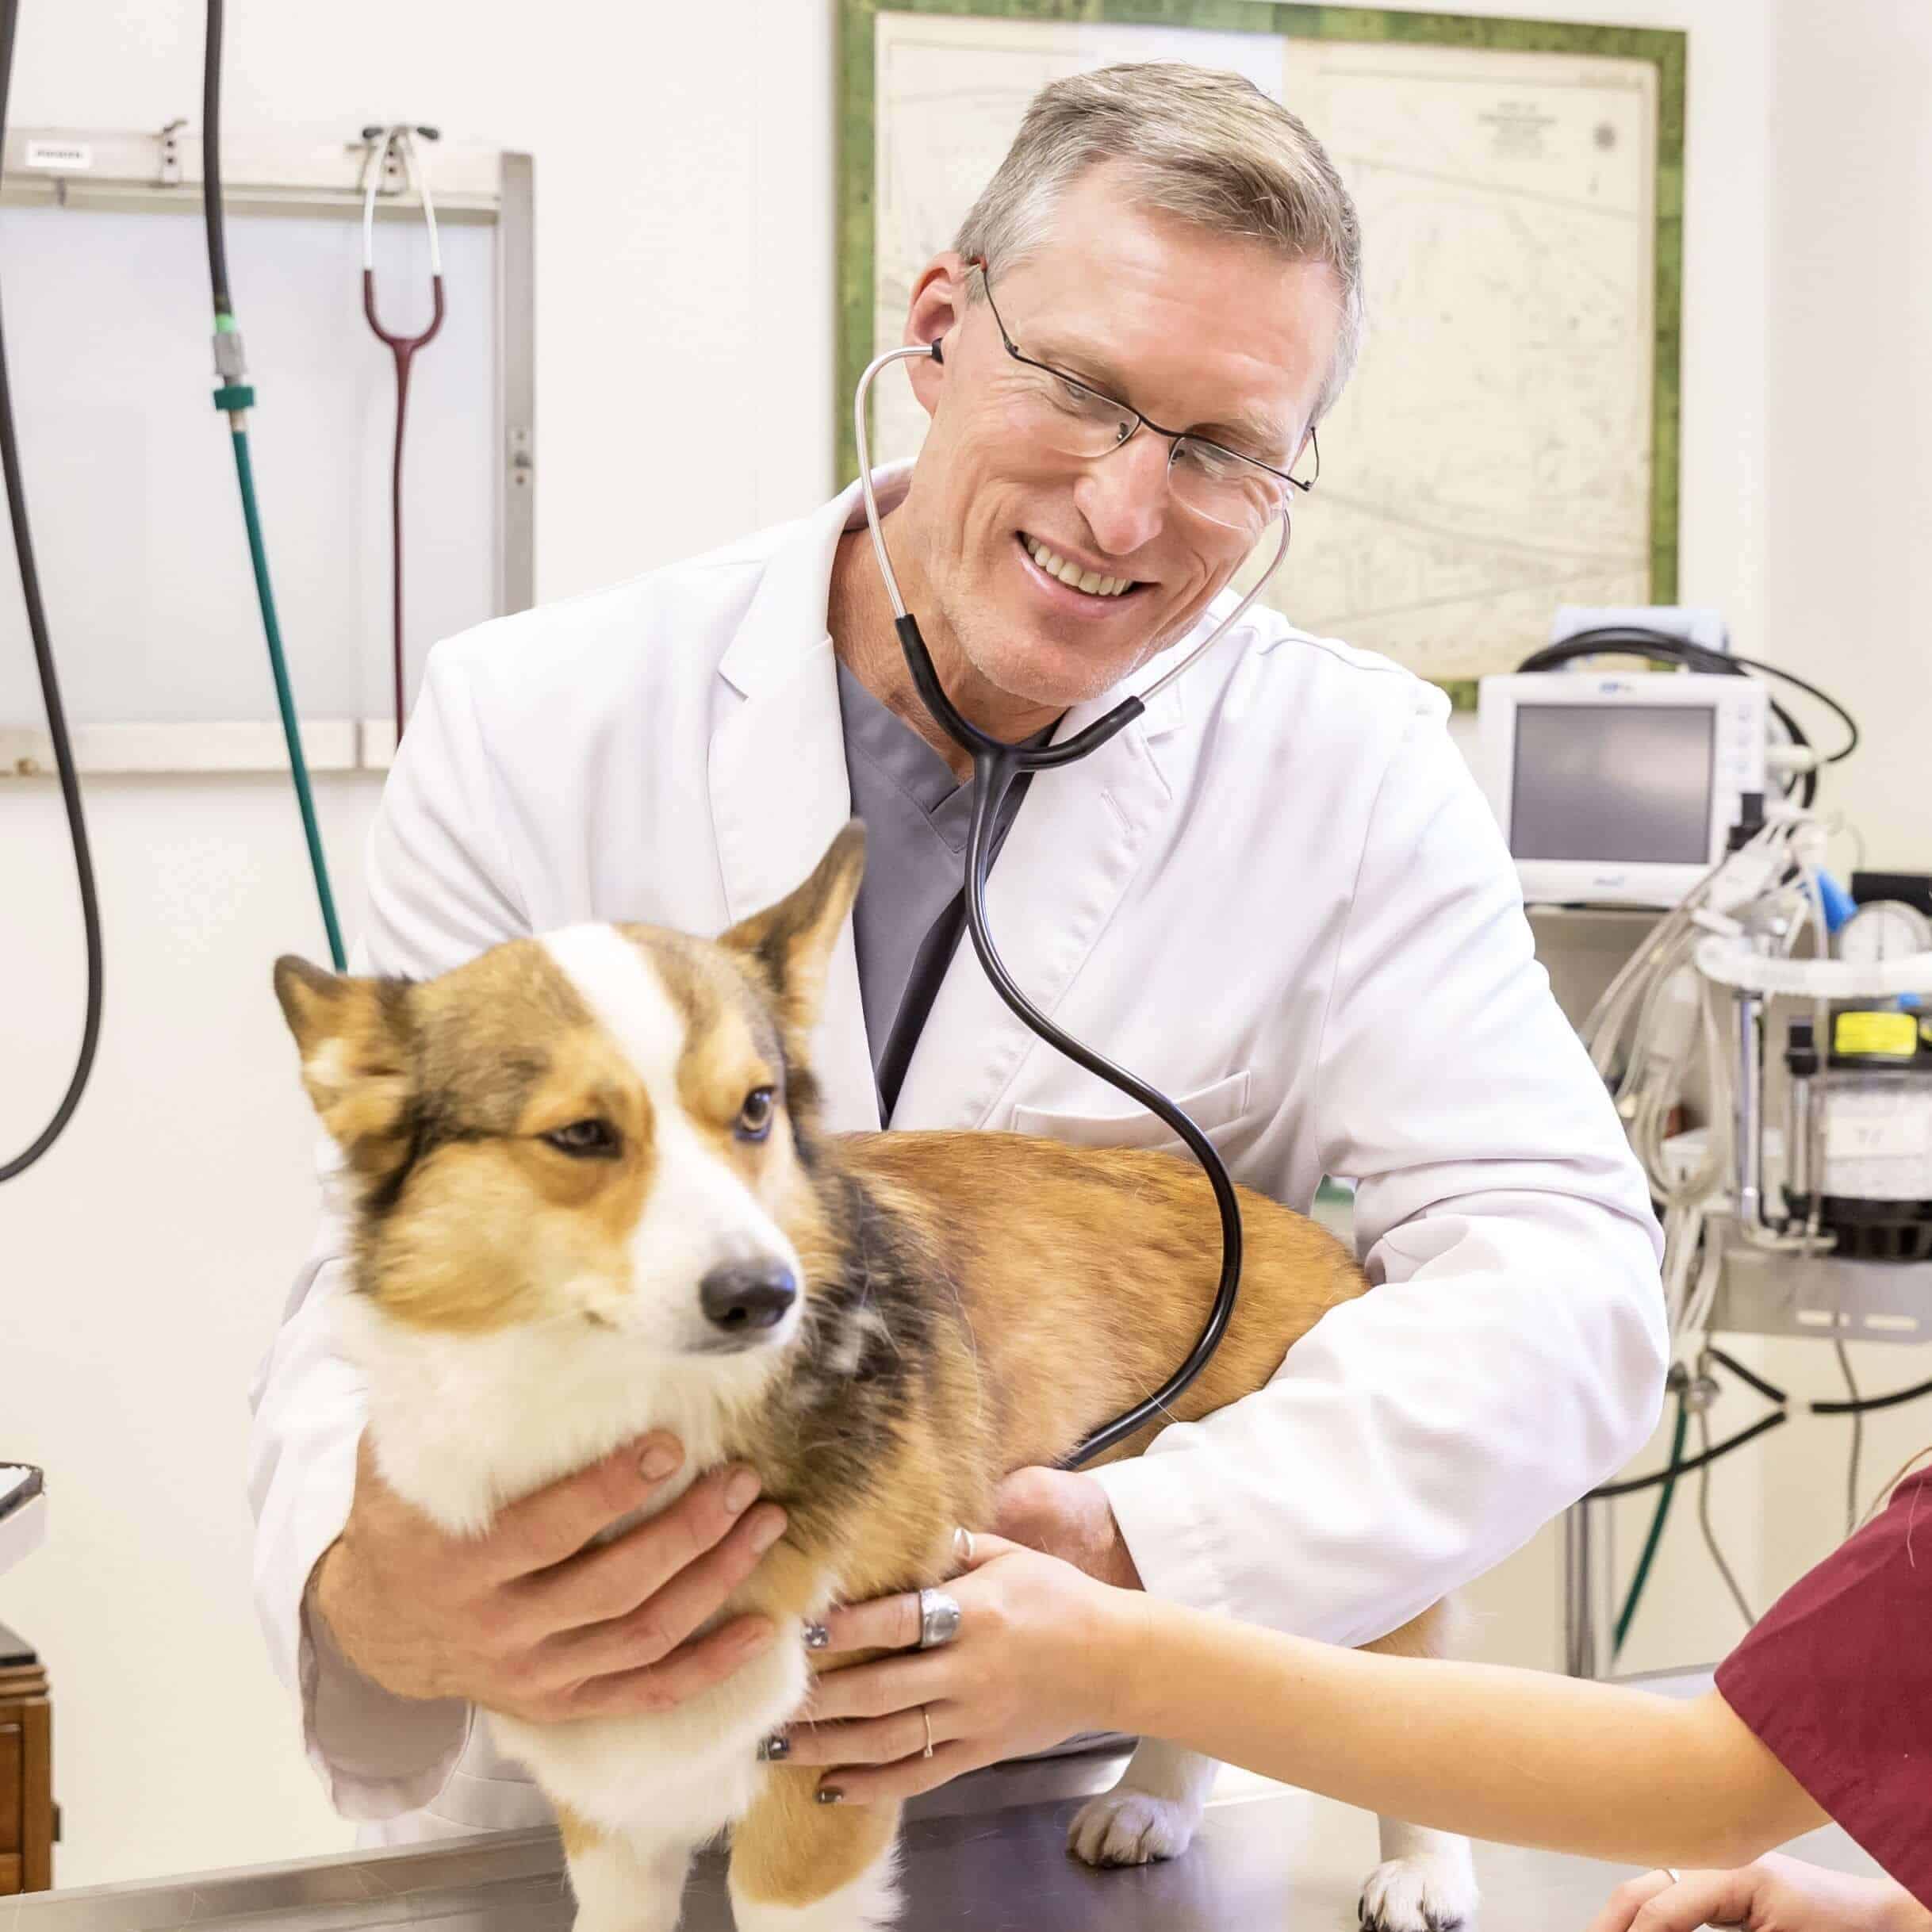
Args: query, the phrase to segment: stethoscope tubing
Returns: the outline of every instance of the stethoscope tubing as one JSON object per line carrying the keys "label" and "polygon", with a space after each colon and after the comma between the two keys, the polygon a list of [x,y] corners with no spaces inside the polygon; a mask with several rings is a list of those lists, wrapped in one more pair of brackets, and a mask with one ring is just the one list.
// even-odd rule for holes
{"label": "stethoscope tubing", "polygon": [[984,899],[991,862],[992,831],[999,806],[1016,773],[1057,768],[1087,756],[1144,712],[1146,703],[1220,638],[1244,614],[1286,557],[1290,535],[1289,516],[1282,516],[1281,542],[1267,570],[1227,617],[1143,695],[1133,695],[1068,740],[1045,747],[1011,745],[980,730],[960,713],[944,690],[916,620],[906,608],[884,541],[870,461],[866,405],[870,385],[878,372],[895,361],[923,356],[944,361],[937,343],[885,351],[862,373],[855,398],[856,446],[869,531],[910,675],[935,721],[973,757],[975,790],[964,896],[968,934],[983,970],[1002,1002],[1037,1037],[1152,1114],[1175,1132],[1202,1169],[1213,1194],[1221,1225],[1222,1259],[1209,1312],[1187,1357],[1163,1385],[1089,1436],[1061,1459],[1061,1468],[1079,1468],[1163,1417],[1204,1370],[1228,1330],[1237,1304],[1244,1254],[1240,1210],[1233,1180],[1216,1148],[1184,1110],[1155,1087],[1060,1029],[1027,999],[1002,961],[986,920]]}
{"label": "stethoscope tubing", "polygon": [[1159,1117],[1176,1133],[1202,1169],[1212,1190],[1221,1225],[1221,1263],[1209,1315],[1186,1358],[1163,1385],[1086,1438],[1061,1460],[1061,1467],[1075,1470],[1105,1454],[1149,1424],[1171,1416],[1172,1405],[1202,1372],[1225,1336],[1236,1306],[1244,1258],[1242,1223],[1234,1183],[1217,1149],[1186,1111],[1154,1087],[1058,1028],[1026,999],[1000,959],[985,918],[984,897],[991,858],[992,829],[1000,799],[1010,786],[1014,768],[994,754],[979,753],[975,759],[976,792],[968,852],[970,887],[964,895],[968,930],[982,968],[1006,1005],[1043,1041]]}
{"label": "stethoscope tubing", "polygon": [[[405,723],[405,677],[403,606],[402,474],[409,380],[414,355],[435,339],[445,320],[446,299],[434,205],[426,177],[419,167],[412,128],[399,125],[370,132],[372,146],[365,186],[363,230],[362,295],[364,314],[370,329],[391,353],[395,373],[396,397],[392,472],[392,663],[395,730],[399,745]],[[376,300],[374,257],[374,213],[378,187],[389,152],[401,155],[407,182],[420,199],[428,238],[433,314],[427,328],[412,336],[386,330],[379,319]]]}

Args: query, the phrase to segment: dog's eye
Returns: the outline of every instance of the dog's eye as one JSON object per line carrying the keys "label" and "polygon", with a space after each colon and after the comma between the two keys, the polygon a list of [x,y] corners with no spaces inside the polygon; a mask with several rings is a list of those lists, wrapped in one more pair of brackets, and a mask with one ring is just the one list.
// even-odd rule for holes
{"label": "dog's eye", "polygon": [[619,1137],[614,1127],[600,1118],[586,1117],[541,1136],[548,1144],[568,1155],[581,1157],[611,1156],[619,1151]]}
{"label": "dog's eye", "polygon": [[746,1098],[734,1125],[734,1132],[742,1139],[753,1141],[763,1140],[769,1133],[775,1109],[775,1090],[769,1086],[754,1089]]}

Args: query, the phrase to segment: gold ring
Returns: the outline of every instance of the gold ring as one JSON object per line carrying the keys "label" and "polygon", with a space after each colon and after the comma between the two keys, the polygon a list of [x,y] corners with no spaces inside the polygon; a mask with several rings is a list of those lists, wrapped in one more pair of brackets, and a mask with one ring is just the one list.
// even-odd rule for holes
{"label": "gold ring", "polygon": [[920,1706],[920,1712],[925,1731],[925,1743],[922,1756],[925,1759],[931,1759],[934,1754],[934,1745],[930,1710],[926,1706]]}

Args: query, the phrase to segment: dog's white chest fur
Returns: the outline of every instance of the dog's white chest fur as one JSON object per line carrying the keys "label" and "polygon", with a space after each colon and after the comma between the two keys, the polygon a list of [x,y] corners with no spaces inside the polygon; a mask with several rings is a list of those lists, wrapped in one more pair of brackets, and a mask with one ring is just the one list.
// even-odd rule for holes
{"label": "dog's white chest fur", "polygon": [[661,1714],[538,1726],[491,1713],[492,1731],[505,1752],[526,1763],[549,1797],[609,1830],[702,1841],[746,1814],[767,1771],[757,1756],[758,1743],[788,1721],[803,1700],[809,1677],[802,1643],[794,1638],[780,1642],[718,1687]]}
{"label": "dog's white chest fur", "polygon": [[[731,1419],[764,1393],[777,1366],[770,1356],[687,1367],[630,1349],[612,1337],[528,1329],[462,1338],[407,1329],[358,1296],[343,1303],[339,1344],[368,1376],[370,1433],[379,1470],[393,1489],[450,1535],[480,1535],[504,1505],[581,1468],[650,1430],[669,1430],[685,1447],[679,1474],[606,1534],[618,1533],[669,1506],[706,1470],[726,1459]],[[796,1623],[722,1685],[660,1713],[537,1724],[496,1712],[485,1713],[500,1748],[527,1765],[548,1796],[607,1829],[708,1837],[746,1811],[765,1773],[757,1746],[795,1715],[809,1687],[802,1624]]]}

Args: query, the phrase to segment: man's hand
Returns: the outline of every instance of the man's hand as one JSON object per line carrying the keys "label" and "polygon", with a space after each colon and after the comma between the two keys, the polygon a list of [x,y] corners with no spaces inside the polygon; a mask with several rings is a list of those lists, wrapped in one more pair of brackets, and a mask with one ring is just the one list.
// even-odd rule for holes
{"label": "man's hand", "polygon": [[1091,1476],[1041,1467],[1021,1470],[1005,1481],[996,1493],[993,1530],[1006,1539],[1067,1561],[1099,1581],[1125,1589],[1143,1589],[1141,1577],[1117,1527],[1104,1487]]}
{"label": "man's hand", "polygon": [[1707,1926],[1744,1928],[1744,1932],[1932,1932],[1932,1915],[1891,1881],[1845,1876],[1774,1853],[1738,1871],[1688,1873],[1674,1882],[1666,1873],[1653,1873],[1620,1887],[1590,1927],[1590,1932],[1695,1932]]}
{"label": "man's hand", "polygon": [[784,1512],[772,1505],[752,1508],[759,1485],[752,1470],[726,1467],[708,1473],[662,1514],[593,1549],[596,1534],[657,1493],[682,1462],[680,1445],[664,1436],[649,1437],[504,1509],[481,1539],[450,1539],[382,1482],[364,1436],[352,1508],[343,1532],[311,1573],[308,1600],[349,1662],[378,1685],[406,1698],[458,1697],[538,1723],[666,1709],[722,1680],[769,1645],[776,1634],[768,1618],[740,1616],[696,1642],[686,1642],[721,1608],[786,1528]]}

